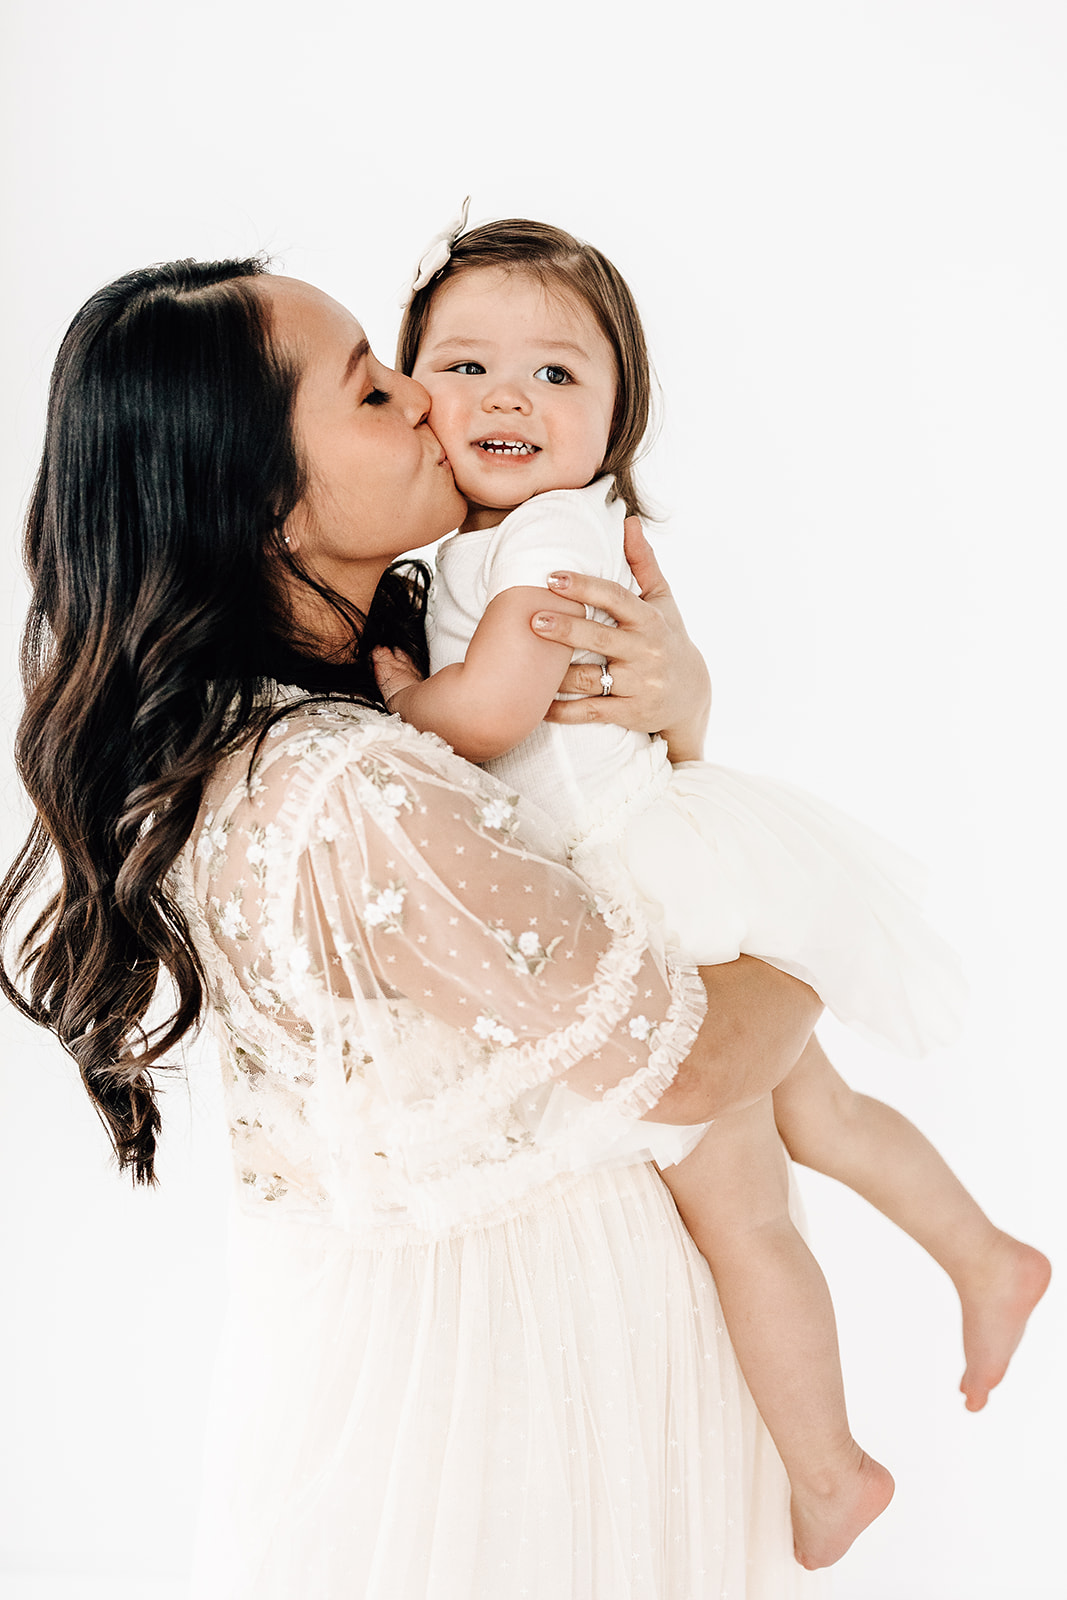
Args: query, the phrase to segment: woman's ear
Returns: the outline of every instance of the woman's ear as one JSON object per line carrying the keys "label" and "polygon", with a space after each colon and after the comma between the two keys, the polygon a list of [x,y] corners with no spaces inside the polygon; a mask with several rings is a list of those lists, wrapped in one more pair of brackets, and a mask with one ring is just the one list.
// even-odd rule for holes
{"label": "woman's ear", "polygon": [[302,506],[299,505],[293,509],[280,528],[281,539],[287,554],[295,557],[301,546],[303,536],[306,530],[306,518],[302,513]]}

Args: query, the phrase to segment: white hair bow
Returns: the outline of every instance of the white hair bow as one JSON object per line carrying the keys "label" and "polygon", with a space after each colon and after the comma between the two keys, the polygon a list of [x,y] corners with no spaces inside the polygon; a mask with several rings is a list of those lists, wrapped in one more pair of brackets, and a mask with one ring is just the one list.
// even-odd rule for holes
{"label": "white hair bow", "polygon": [[463,200],[459,216],[434,237],[419,260],[413,280],[400,301],[401,309],[406,309],[414,295],[428,284],[432,279],[449,261],[453,247],[466,228],[470,204],[470,195]]}

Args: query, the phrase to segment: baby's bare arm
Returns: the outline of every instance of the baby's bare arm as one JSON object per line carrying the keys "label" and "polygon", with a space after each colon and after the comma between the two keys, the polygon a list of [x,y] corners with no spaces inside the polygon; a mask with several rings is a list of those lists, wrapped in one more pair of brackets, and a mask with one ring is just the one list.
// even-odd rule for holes
{"label": "baby's bare arm", "polygon": [[531,630],[531,620],[546,604],[584,615],[582,607],[534,586],[507,589],[490,602],[468,646],[464,663],[447,666],[426,679],[385,692],[388,709],[422,731],[433,731],[448,742],[458,754],[473,762],[484,762],[513,748],[540,723],[552,701],[571,656],[567,645],[536,636]]}

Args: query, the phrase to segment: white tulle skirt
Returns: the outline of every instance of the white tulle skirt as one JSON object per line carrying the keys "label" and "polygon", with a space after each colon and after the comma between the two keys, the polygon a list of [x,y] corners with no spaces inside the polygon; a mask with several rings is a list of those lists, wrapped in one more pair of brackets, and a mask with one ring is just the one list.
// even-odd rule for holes
{"label": "white tulle skirt", "polygon": [[620,804],[588,816],[571,843],[575,869],[609,896],[636,889],[650,920],[662,927],[668,946],[692,964],[718,964],[751,954],[809,983],[839,1019],[879,1043],[913,1056],[950,1042],[958,1035],[967,991],[955,953],[927,924],[919,907],[924,874],[915,861],[865,826],[791,785],[700,762],[667,767]]}
{"label": "white tulle skirt", "polygon": [[711,1277],[653,1166],[614,1166],[556,1180],[507,1215],[432,1240],[407,1232],[357,1242],[324,1225],[242,1217],[234,1223],[232,1300],[216,1384],[192,1600],[798,1600],[824,1593],[820,1577],[802,1572],[793,1559],[785,1473],[738,1373]]}

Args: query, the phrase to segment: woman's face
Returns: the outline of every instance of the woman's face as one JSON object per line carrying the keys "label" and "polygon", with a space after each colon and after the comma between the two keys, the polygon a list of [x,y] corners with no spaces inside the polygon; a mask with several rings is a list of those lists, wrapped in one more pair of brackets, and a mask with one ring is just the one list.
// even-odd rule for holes
{"label": "woman's face", "polygon": [[295,404],[295,433],[308,470],[309,492],[285,525],[290,547],[316,577],[365,611],[387,564],[407,550],[429,543],[458,527],[466,511],[442,447],[426,423],[430,400],[420,384],[382,366],[370,351],[362,328],[350,313],[324,293],[298,280],[266,275],[255,282],[271,301],[273,341],[294,363],[300,375]]}

